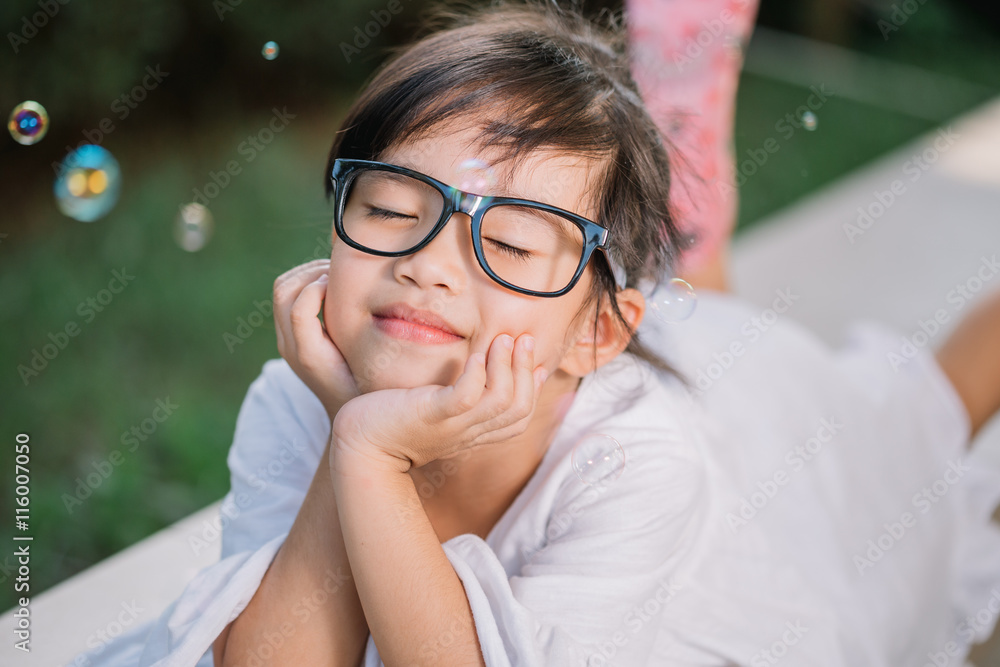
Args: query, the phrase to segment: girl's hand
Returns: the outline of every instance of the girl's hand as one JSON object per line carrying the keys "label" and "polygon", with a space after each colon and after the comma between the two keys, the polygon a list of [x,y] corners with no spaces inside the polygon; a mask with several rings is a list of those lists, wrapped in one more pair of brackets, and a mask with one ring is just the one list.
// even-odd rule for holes
{"label": "girl's hand", "polygon": [[343,405],[360,394],[355,380],[344,358],[326,331],[323,323],[318,316],[325,298],[330,263],[329,259],[319,259],[296,267],[279,276],[274,283],[273,310],[279,352],[295,372],[322,402],[332,421]]}
{"label": "girl's hand", "polygon": [[[535,368],[533,354],[534,338],[524,333],[515,342],[509,334],[500,334],[492,342],[487,355],[475,352],[466,362],[463,373],[452,386],[431,385],[409,389],[390,389],[371,392],[350,400],[336,416],[333,426],[334,446],[339,450],[390,461],[401,473],[434,460],[454,455],[464,450],[505,440],[524,432],[534,411],[540,389],[548,373],[542,366]],[[331,461],[336,466],[335,449]]]}

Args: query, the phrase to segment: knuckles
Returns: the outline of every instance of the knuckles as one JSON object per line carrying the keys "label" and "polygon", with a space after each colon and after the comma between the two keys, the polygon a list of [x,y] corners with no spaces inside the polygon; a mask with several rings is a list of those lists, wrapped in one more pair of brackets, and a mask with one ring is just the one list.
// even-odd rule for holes
{"label": "knuckles", "polygon": [[315,315],[311,315],[301,309],[296,308],[292,308],[289,313],[289,317],[290,321],[294,327],[299,327],[309,322],[309,319],[315,317]]}
{"label": "knuckles", "polygon": [[476,405],[477,402],[474,396],[467,394],[459,397],[456,403],[456,409],[460,412],[466,412],[473,409]]}
{"label": "knuckles", "polygon": [[533,410],[533,405],[525,400],[513,405],[511,411],[517,421],[526,420],[531,414]]}

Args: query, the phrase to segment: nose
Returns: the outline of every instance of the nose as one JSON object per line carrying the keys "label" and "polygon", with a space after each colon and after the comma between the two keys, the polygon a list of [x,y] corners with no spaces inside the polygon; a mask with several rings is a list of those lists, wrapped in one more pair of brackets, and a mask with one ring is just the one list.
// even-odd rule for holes
{"label": "nose", "polygon": [[409,281],[421,287],[443,286],[453,293],[461,292],[469,282],[469,277],[478,265],[472,243],[470,215],[460,212],[455,212],[438,233],[428,244],[415,253],[397,258],[393,268],[394,275],[398,281],[405,282]]}

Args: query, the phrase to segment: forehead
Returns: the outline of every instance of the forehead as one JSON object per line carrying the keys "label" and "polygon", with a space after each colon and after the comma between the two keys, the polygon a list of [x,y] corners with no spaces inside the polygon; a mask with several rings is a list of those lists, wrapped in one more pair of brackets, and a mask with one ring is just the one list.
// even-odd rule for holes
{"label": "forehead", "polygon": [[595,159],[556,150],[539,149],[503,162],[499,151],[477,145],[478,128],[464,128],[455,130],[441,130],[388,148],[377,158],[382,161],[410,168],[457,187],[468,184],[470,165],[479,175],[486,169],[491,175],[492,186],[480,194],[528,199],[554,205],[593,220],[596,208],[596,194],[593,187],[598,164]]}

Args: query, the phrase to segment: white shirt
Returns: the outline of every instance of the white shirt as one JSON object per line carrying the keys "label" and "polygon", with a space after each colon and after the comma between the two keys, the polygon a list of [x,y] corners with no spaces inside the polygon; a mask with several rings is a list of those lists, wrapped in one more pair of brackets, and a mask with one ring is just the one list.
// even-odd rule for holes
{"label": "white shirt", "polygon": [[[989,637],[1000,613],[1000,528],[989,519],[1000,501],[1000,472],[966,451],[971,426],[963,404],[929,349],[905,347],[902,335],[876,322],[854,322],[843,350],[834,350],[781,312],[790,304],[780,298],[766,310],[730,295],[705,290],[691,319],[667,326],[650,319],[641,330],[655,348],[696,384],[700,402],[709,416],[711,451],[737,481],[738,503],[729,510],[734,531],[761,530],[773,546],[793,560],[797,569],[836,610],[847,665],[885,666],[962,665],[970,646]],[[794,658],[791,649],[782,664],[811,664]]]}
{"label": "white shirt", "polygon": [[[988,525],[986,509],[1000,502],[1000,474],[979,468],[964,471],[923,514],[911,496],[946,473],[949,459],[961,461],[969,424],[955,394],[928,352],[892,372],[883,355],[896,338],[875,328],[859,329],[850,347],[835,354],[805,330],[783,319],[755,338],[744,325],[758,311],[734,297],[704,293],[693,318],[670,328],[648,319],[639,333],[694,380],[704,370],[703,390],[695,400],[677,382],[624,354],[584,379],[552,444],[532,478],[486,538],[463,534],[441,544],[468,594],[486,666],[579,665],[882,665],[920,664],[955,639],[955,653],[967,653],[970,629],[958,627],[964,617],[988,606],[993,583],[1000,589],[1000,533]],[[211,643],[248,603],[296,516],[329,435],[329,419],[318,400],[283,360],[271,360],[250,388],[241,410],[229,459],[233,486],[225,501],[222,561],[200,573],[156,623],[118,639],[92,665],[211,665]],[[620,443],[626,461],[620,477],[601,486],[586,485],[573,469],[573,447],[589,434],[610,435]],[[893,540],[881,556],[867,548],[886,529]],[[383,665],[370,635],[363,665]],[[734,341],[744,344],[741,355],[725,358]],[[902,526],[901,514],[909,509],[914,525]],[[980,622],[974,642],[989,635]],[[428,647],[446,658],[447,646]]]}

